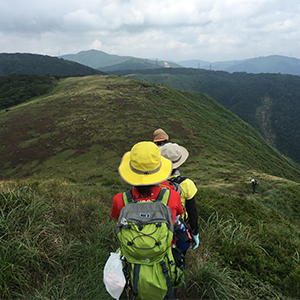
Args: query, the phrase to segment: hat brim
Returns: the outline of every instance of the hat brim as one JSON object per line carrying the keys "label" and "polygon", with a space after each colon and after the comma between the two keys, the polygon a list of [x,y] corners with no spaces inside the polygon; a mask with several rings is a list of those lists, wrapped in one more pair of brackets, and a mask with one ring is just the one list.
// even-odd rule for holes
{"label": "hat brim", "polygon": [[118,170],[121,177],[124,181],[134,186],[149,185],[153,185],[161,182],[167,179],[168,179],[171,174],[173,168],[172,163],[171,161],[163,157],[161,157],[161,165],[160,169],[156,173],[150,174],[138,174],[133,171],[130,165],[130,152],[126,152],[123,156],[120,164]]}
{"label": "hat brim", "polygon": [[189,153],[187,149],[181,146],[179,146],[181,150],[181,157],[177,162],[173,162],[173,168],[176,169],[184,163],[187,159],[189,155]]}

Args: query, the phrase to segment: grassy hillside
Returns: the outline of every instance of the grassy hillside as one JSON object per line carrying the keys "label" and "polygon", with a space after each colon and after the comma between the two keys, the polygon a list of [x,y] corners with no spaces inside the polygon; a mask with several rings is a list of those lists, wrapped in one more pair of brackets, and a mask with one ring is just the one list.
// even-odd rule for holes
{"label": "grassy hillside", "polygon": [[[119,160],[125,150],[129,150],[134,143],[143,140],[152,140],[152,134],[156,127],[163,127],[169,134],[173,141],[185,144],[191,153],[192,158],[190,164],[197,164],[203,168],[213,169],[214,164],[221,165],[229,173],[234,173],[233,166],[240,166],[246,176],[252,176],[251,169],[294,180],[299,180],[298,172],[288,164],[286,159],[268,145],[257,132],[230,112],[205,95],[194,92],[180,91],[161,85],[155,85],[116,76],[96,76],[63,79],[56,94],[16,107],[7,112],[0,112],[1,176],[6,177],[40,176],[46,178],[58,177],[63,178],[71,177],[80,182],[100,182],[107,179],[117,179],[116,172]],[[202,180],[204,175],[197,169],[194,175]]]}
{"label": "grassy hillside", "polygon": [[0,76],[0,110],[25,102],[30,99],[34,97],[42,95],[52,91],[57,84],[57,80],[53,77],[36,75],[18,74],[12,74],[5,76]]}
{"label": "grassy hillside", "polygon": [[300,120],[297,115],[300,113],[299,99],[300,95],[300,76],[277,74],[258,74],[236,73],[231,74],[226,72],[189,69],[170,69],[168,70],[140,70],[133,73],[117,72],[121,75],[143,80],[148,82],[161,83],[174,88],[198,91],[207,94],[225,107],[233,112],[242,119],[253,126],[272,146],[299,163],[300,161],[300,138],[299,133]]}
{"label": "grassy hillside", "polygon": [[156,65],[153,61],[148,60],[144,60],[135,58],[133,58],[118,64],[112,65],[105,67],[101,67],[98,69],[104,72],[110,72],[118,70],[143,70],[148,69],[163,68],[164,66],[160,64],[162,63]]}
{"label": "grassy hillside", "polygon": [[[115,76],[90,76],[78,78],[68,78],[61,80],[59,89],[55,92],[0,113],[0,223],[3,234],[0,238],[0,294],[4,299],[110,299],[102,282],[103,268],[110,251],[116,250],[115,222],[109,216],[113,195],[129,188],[119,177],[117,169],[123,154],[140,140],[152,140],[152,132],[160,127],[167,131],[172,141],[183,145],[190,151],[190,157],[180,169],[181,173],[195,180],[199,190],[196,196],[200,226],[200,246],[196,251],[189,250],[187,256],[186,275],[187,291],[180,290],[180,299],[281,299],[290,300],[299,298],[300,266],[299,254],[300,220],[299,214],[300,178],[299,166],[269,146],[253,128],[209,97],[201,93],[176,90],[166,86]],[[253,176],[260,181],[258,194],[251,195],[250,180]]]}
{"label": "grassy hillside", "polygon": [[3,76],[15,73],[18,74],[34,74],[44,76],[48,75],[52,76],[57,75],[63,76],[78,75],[100,75],[105,73],[78,63],[69,61],[55,57],[48,56],[35,54],[25,53],[0,53],[0,76]]}

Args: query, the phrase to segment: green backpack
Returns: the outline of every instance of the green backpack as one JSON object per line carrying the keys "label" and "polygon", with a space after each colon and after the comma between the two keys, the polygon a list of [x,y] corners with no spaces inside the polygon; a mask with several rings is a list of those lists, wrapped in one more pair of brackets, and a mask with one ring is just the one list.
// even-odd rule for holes
{"label": "green backpack", "polygon": [[167,206],[169,199],[170,191],[164,188],[160,192],[156,200],[152,202],[135,202],[132,197],[131,190],[123,194],[123,200],[125,205],[122,209],[118,220],[117,231],[117,236],[119,240],[121,252],[125,259],[124,273],[131,291],[131,297],[134,299],[163,299],[167,295],[168,299],[172,299],[172,291],[181,285],[183,277],[183,272],[176,264],[172,252],[173,227],[171,209]]}

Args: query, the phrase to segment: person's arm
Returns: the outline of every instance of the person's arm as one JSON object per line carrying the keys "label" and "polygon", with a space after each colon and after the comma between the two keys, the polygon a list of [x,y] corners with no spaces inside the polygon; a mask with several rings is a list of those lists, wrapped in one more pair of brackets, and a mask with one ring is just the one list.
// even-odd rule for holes
{"label": "person's arm", "polygon": [[186,201],[186,209],[189,217],[189,221],[191,228],[194,245],[192,248],[194,250],[199,246],[199,242],[198,223],[198,211],[196,206],[195,197],[192,198]]}
{"label": "person's arm", "polygon": [[119,193],[114,197],[113,202],[112,209],[110,215],[117,220],[118,220],[121,209],[124,207],[124,201],[123,203],[122,193]]}
{"label": "person's arm", "polygon": [[197,235],[198,233],[198,212],[196,204],[195,197],[192,198],[186,201],[186,210],[188,214],[190,226],[191,226],[192,233],[193,235]]}
{"label": "person's arm", "polygon": [[195,196],[197,192],[197,188],[194,182],[188,178],[183,181],[182,181],[180,185],[181,187],[181,196],[184,200],[184,204],[186,211],[188,215],[189,221],[191,228],[193,240],[195,244],[192,248],[194,250],[199,246],[199,242],[198,223],[198,213],[196,204],[195,200]]}

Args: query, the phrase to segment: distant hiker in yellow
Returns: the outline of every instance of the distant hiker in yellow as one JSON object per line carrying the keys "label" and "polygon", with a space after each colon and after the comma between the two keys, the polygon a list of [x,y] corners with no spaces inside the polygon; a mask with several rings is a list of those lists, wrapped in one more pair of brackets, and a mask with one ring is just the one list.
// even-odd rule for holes
{"label": "distant hiker in yellow", "polygon": [[153,134],[153,140],[156,145],[160,147],[161,146],[162,146],[169,141],[169,137],[164,130],[159,128],[160,129],[155,130]]}
{"label": "distant hiker in yellow", "polygon": [[[182,218],[184,222],[190,225],[191,232],[194,243],[195,243],[192,249],[196,249],[199,245],[198,220],[198,213],[196,204],[195,200],[195,196],[197,192],[197,188],[194,182],[190,179],[180,175],[178,168],[185,162],[189,155],[188,151],[183,147],[175,143],[167,143],[160,148],[162,156],[172,161],[173,165],[173,169],[171,175],[168,179],[169,182],[176,184],[180,186],[180,191],[176,189],[181,195],[181,202],[185,212]],[[181,249],[184,254],[189,247],[189,243],[180,243],[180,240],[177,244]]]}
{"label": "distant hiker in yellow", "polygon": [[259,181],[255,179],[251,179],[251,185],[253,190],[253,194],[257,193],[257,191],[256,190],[259,184]]}

